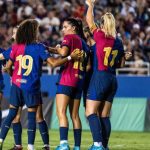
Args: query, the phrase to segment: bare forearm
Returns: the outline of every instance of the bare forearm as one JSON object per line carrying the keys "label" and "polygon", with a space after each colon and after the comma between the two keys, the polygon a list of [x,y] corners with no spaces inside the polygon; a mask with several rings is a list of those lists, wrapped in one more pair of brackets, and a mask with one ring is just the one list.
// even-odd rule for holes
{"label": "bare forearm", "polygon": [[58,48],[57,50],[58,54],[59,54],[64,57],[67,56],[68,52],[68,50],[64,50],[63,48]]}
{"label": "bare forearm", "polygon": [[48,51],[51,53],[58,54],[57,49],[58,48],[48,47]]}
{"label": "bare forearm", "polygon": [[67,57],[63,58],[64,59],[60,58],[59,58],[54,65],[54,67],[57,67],[62,65],[68,61]]}
{"label": "bare forearm", "polygon": [[86,20],[88,24],[89,28],[91,28],[93,26],[94,22],[94,15],[93,10],[94,6],[92,4],[88,6],[88,8],[86,16]]}
{"label": "bare forearm", "polygon": [[120,68],[124,67],[125,63],[125,58],[123,57],[120,64]]}
{"label": "bare forearm", "polygon": [[50,66],[54,68],[62,65],[68,61],[67,57],[63,58],[64,59],[60,58],[52,58],[52,57],[47,60],[47,61]]}

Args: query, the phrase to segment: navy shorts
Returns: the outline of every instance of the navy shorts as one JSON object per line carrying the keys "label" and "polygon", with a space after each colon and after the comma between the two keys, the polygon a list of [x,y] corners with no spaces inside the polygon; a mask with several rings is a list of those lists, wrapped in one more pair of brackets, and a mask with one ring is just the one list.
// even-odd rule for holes
{"label": "navy shorts", "polygon": [[0,93],[3,93],[3,90],[5,86],[3,82],[3,80],[1,80],[0,83]]}
{"label": "navy shorts", "polygon": [[10,96],[9,103],[12,105],[17,107],[22,106],[23,106],[25,103],[27,107],[32,107],[42,104],[42,101],[41,92],[33,93],[31,93],[27,91],[23,90],[14,84],[13,83],[11,87]]}
{"label": "navy shorts", "polygon": [[60,85],[60,83],[57,87],[57,91],[56,94],[63,94],[68,96],[72,99],[81,99],[82,90],[80,88],[70,87],[72,86]]}
{"label": "navy shorts", "polygon": [[89,87],[87,94],[87,99],[98,101],[108,101],[112,103],[117,90],[117,80],[115,75],[106,71],[95,71],[92,76]]}

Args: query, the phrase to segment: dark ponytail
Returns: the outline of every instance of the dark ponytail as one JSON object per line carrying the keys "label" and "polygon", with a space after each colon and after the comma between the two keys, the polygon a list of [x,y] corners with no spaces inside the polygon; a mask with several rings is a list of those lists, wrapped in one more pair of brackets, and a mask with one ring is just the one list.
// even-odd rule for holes
{"label": "dark ponytail", "polygon": [[79,25],[78,28],[78,34],[82,39],[86,40],[83,30],[83,24],[81,20],[82,19],[77,19]]}

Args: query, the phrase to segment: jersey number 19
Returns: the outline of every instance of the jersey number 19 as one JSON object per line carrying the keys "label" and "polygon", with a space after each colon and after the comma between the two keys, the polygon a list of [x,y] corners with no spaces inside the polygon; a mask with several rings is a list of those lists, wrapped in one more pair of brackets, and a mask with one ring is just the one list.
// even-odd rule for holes
{"label": "jersey number 19", "polygon": [[21,75],[21,70],[23,69],[27,70],[22,74],[25,76],[27,76],[31,73],[33,64],[33,59],[30,55],[26,55],[22,56],[24,55],[20,55],[16,57],[16,61],[19,61],[19,67],[17,75]]}

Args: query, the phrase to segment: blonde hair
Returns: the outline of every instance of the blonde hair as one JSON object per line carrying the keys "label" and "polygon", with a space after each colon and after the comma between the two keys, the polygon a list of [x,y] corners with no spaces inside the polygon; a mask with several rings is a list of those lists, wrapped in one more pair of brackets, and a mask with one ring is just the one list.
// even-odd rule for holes
{"label": "blonde hair", "polygon": [[116,37],[116,26],[115,19],[112,13],[106,12],[108,13],[104,14],[101,18],[101,23],[103,31],[104,30],[106,37],[113,36],[111,37]]}

